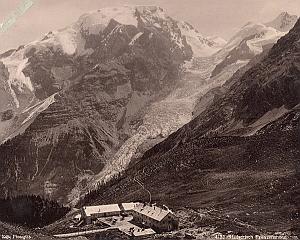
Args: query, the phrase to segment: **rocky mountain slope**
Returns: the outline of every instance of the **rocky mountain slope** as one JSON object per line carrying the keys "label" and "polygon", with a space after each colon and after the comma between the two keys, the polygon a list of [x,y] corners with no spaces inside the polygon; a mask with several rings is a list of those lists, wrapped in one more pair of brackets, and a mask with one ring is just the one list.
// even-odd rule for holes
{"label": "rocky mountain slope", "polygon": [[[204,110],[212,103],[213,99],[218,98],[220,94],[227,90],[229,83],[225,84],[228,79],[230,79],[239,69],[239,76],[246,72],[249,68],[259,61],[270,49],[277,41],[280,37],[284,36],[287,32],[283,32],[272,27],[260,23],[258,24],[249,22],[237,33],[230,40],[221,50],[204,60],[203,58],[199,58],[194,62],[196,66],[206,66],[207,72],[206,71],[207,76],[211,78],[210,81],[211,88],[204,94],[199,95],[198,99],[197,99],[193,113],[193,118],[197,117]],[[281,14],[273,21],[278,22],[286,23],[286,28],[292,29],[297,19],[297,17],[285,14]],[[291,19],[287,22],[286,18]],[[207,66],[206,62],[211,63]]]}
{"label": "rocky mountain slope", "polygon": [[[152,126],[153,119],[151,109],[166,109],[154,104],[161,101],[178,86],[183,63],[200,52],[200,48],[211,49],[220,48],[220,44],[204,38],[190,25],[170,18],[160,7],[144,6],[103,9],[83,15],[77,22],[61,30],[50,32],[38,40],[3,55],[0,61],[1,105],[0,139],[5,140],[0,147],[1,165],[5,167],[0,170],[2,195],[29,193],[39,194],[65,202],[78,196],[78,189],[84,188],[94,175],[102,171],[112,160],[125,161],[125,166],[137,147],[135,143],[143,133],[144,126]],[[182,103],[183,109],[188,105],[189,111],[165,126],[159,126],[160,120],[145,138],[162,134],[165,137],[171,132],[176,130],[191,119],[192,106]],[[190,86],[196,82],[196,77]]]}
{"label": "rocky mountain slope", "polygon": [[263,127],[270,122],[275,120],[291,110],[299,104],[299,90],[298,84],[299,68],[298,64],[299,60],[299,20],[294,28],[286,36],[282,37],[274,47],[269,52],[266,57],[247,71],[239,78],[234,77],[227,83],[227,89],[223,96],[216,100],[209,109],[204,112],[188,126],[199,135],[227,133],[231,133],[240,131],[244,134],[254,134],[258,129]]}
{"label": "rocky mountain slope", "polygon": [[[299,64],[300,60],[300,19],[291,31],[274,45],[270,51],[253,62],[248,68],[238,72],[227,82],[227,89],[217,98],[213,100],[212,104],[197,117],[178,131],[170,136],[164,141],[148,151],[115,181],[99,189],[100,193],[91,203],[118,201],[147,200],[149,196],[145,190],[135,183],[135,179],[141,181],[146,189],[151,192],[153,201],[165,203],[177,210],[192,209],[200,213],[205,209],[218,215],[219,220],[207,223],[205,214],[199,214],[198,220],[191,223],[196,228],[205,225],[214,226],[217,231],[232,232],[241,234],[258,233],[270,233],[281,232],[299,234],[300,207],[299,203],[300,191],[300,144],[299,140],[300,120]],[[221,219],[228,221],[225,225],[220,223]],[[240,226],[228,224],[234,222]]]}

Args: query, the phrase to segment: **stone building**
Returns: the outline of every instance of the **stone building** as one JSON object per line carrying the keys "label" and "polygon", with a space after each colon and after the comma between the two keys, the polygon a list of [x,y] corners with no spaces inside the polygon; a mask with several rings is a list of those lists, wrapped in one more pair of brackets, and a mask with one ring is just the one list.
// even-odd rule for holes
{"label": "stone building", "polygon": [[95,220],[98,218],[116,216],[120,215],[123,213],[130,213],[130,215],[137,204],[135,203],[122,203],[120,204],[101,205],[97,206],[84,206],[81,210],[81,215],[83,219],[84,219],[86,224],[90,224]]}
{"label": "stone building", "polygon": [[161,232],[165,232],[172,231],[178,229],[179,221],[172,211],[155,206],[148,205],[144,204],[137,204],[133,210],[132,214],[133,216],[134,221],[138,222],[142,224],[146,227],[152,228],[154,230],[159,233]]}

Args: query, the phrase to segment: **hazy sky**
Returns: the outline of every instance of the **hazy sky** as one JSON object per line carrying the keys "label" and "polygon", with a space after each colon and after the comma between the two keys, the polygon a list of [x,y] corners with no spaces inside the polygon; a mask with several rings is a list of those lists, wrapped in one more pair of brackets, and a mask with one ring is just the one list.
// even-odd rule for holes
{"label": "hazy sky", "polygon": [[[0,53],[10,48],[14,48],[22,44],[35,40],[43,34],[56,29],[62,28],[77,20],[79,16],[86,12],[104,7],[124,5],[158,5],[165,9],[172,17],[189,22],[199,30],[204,35],[216,35],[228,39],[243,25],[249,21],[255,21],[266,22],[273,19],[282,11],[287,11],[292,14],[300,15],[300,0],[33,0],[34,4],[30,9],[17,19],[16,23],[5,32],[0,34]],[[7,16],[16,9],[19,4],[25,0],[0,0],[0,23],[2,23]]]}

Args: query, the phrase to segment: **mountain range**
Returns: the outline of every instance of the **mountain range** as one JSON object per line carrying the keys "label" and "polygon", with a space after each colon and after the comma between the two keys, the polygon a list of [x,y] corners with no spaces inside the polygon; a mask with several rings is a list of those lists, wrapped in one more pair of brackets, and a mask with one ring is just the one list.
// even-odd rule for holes
{"label": "mountain range", "polygon": [[38,40],[3,54],[1,60],[1,138],[3,142],[0,152],[2,164],[1,177],[6,180],[1,184],[4,195],[26,192],[41,194],[68,202],[66,194],[74,187],[74,175],[79,185],[102,170],[126,140],[138,131],[142,118],[146,115],[145,108],[169,94],[177,83],[182,70],[181,65],[203,50],[215,52],[220,48],[220,39],[217,43],[203,37],[187,23],[177,21],[167,16],[163,9],[154,6],[140,7],[105,8],[83,15],[74,24],[61,30],[50,32]]}
{"label": "mountain range", "polygon": [[[299,220],[299,156],[300,44],[300,23],[297,17],[284,12],[269,23],[248,23],[227,42],[219,37],[205,37],[189,23],[178,21],[168,16],[164,10],[155,6],[127,6],[115,8],[107,8],[84,14],[74,23],[66,28],[50,32],[33,42],[8,51],[0,55],[0,154],[1,197],[26,194],[35,194],[73,205],[80,199],[84,202],[84,194],[103,184],[102,194],[92,203],[145,199],[145,195],[133,181],[135,177],[139,178],[152,193],[155,201],[169,204],[173,208],[186,211],[213,208],[216,213],[213,218],[228,219],[217,226],[220,231],[229,231],[232,224],[243,232],[260,233],[266,231],[296,231]],[[120,176],[119,182],[105,186],[114,176]]]}

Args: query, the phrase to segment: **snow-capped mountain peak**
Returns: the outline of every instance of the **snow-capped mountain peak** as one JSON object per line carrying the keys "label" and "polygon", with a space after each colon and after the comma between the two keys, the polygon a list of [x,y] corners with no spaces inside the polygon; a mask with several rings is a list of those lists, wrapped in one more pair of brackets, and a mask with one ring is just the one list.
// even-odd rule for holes
{"label": "snow-capped mountain peak", "polygon": [[268,48],[274,44],[292,28],[296,22],[298,17],[294,15],[294,17],[286,12],[282,12],[277,18],[270,22],[265,24],[251,21],[245,24],[228,42],[221,51],[217,53],[217,57],[222,60],[216,67],[212,74],[213,77],[218,74],[227,66],[231,64],[235,64],[242,61],[247,63],[254,56],[263,52],[264,48]]}
{"label": "snow-capped mountain peak", "polygon": [[82,15],[79,19],[75,24],[83,30],[88,31],[89,34],[97,34],[105,29],[111,20],[112,19],[113,19],[121,24],[137,26],[138,23],[135,15],[136,11],[136,9],[132,7],[126,6],[122,7],[114,8],[105,8],[92,12]]}
{"label": "snow-capped mountain peak", "polygon": [[218,38],[205,38],[191,25],[185,22],[180,22],[173,19],[168,16],[164,9],[157,6],[123,6],[125,7],[107,8],[102,9],[82,15],[79,19],[72,27],[79,30],[77,31],[83,31],[89,34],[98,34],[106,28],[112,19],[122,25],[131,25],[137,27],[141,24],[153,26],[158,29],[166,31],[170,33],[179,47],[183,46],[185,40],[181,38],[185,36],[187,44],[191,46],[193,52],[195,57],[206,56],[211,55],[219,50],[225,44],[225,40]]}
{"label": "snow-capped mountain peak", "polygon": [[287,32],[288,31],[294,26],[298,19],[298,16],[296,15],[291,15],[287,12],[283,12],[272,21],[265,24],[267,26],[272,27],[279,31],[283,32]]}
{"label": "snow-capped mountain peak", "polygon": [[[111,54],[121,54],[116,51],[124,51],[128,48],[133,48],[140,43],[148,41],[151,42],[160,39],[165,43],[164,47],[179,59],[183,58],[189,60],[193,57],[199,57],[211,55],[221,49],[222,41],[206,38],[199,33],[194,27],[187,23],[178,21],[168,16],[165,10],[157,6],[124,6],[118,7],[105,8],[84,14],[74,23],[62,29],[50,31],[36,40],[6,54],[0,56],[7,79],[0,79],[8,90],[8,96],[11,110],[17,114],[46,99],[68,85],[65,81],[69,81],[72,76],[80,73],[77,68],[73,66],[73,61],[77,61],[77,57],[82,57],[89,58],[87,65],[95,65],[100,61],[97,57],[104,52]],[[0,113],[7,109],[0,106]],[[115,51],[119,46],[123,46],[119,50]]]}

